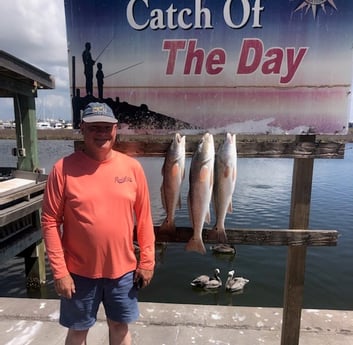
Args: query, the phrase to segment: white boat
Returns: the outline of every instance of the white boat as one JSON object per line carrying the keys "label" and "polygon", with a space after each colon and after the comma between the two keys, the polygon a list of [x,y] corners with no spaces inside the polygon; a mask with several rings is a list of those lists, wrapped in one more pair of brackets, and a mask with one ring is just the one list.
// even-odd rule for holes
{"label": "white boat", "polygon": [[55,122],[57,123],[54,123],[53,128],[56,129],[60,129],[64,128],[64,127],[63,123],[59,122]]}
{"label": "white boat", "polygon": [[37,122],[37,126],[36,124],[37,129],[51,129],[51,126],[49,122],[43,121]]}

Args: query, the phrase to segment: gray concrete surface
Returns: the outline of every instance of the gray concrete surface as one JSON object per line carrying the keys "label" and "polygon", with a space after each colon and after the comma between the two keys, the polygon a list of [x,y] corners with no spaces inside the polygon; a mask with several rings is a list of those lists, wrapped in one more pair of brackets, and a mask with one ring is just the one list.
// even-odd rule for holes
{"label": "gray concrete surface", "polygon": [[[207,344],[218,345],[261,345],[265,344],[272,345],[280,345],[282,308],[266,308],[227,306],[166,304],[154,303],[140,303],[140,319],[130,326],[134,345],[203,345]],[[59,305],[59,300],[0,298],[0,345],[54,345],[64,344],[66,329],[58,325]],[[303,309],[302,314],[300,345],[353,345],[353,311],[317,310]],[[104,310],[100,309],[98,320],[94,327],[89,331],[88,345],[108,345],[107,328],[104,315]]]}

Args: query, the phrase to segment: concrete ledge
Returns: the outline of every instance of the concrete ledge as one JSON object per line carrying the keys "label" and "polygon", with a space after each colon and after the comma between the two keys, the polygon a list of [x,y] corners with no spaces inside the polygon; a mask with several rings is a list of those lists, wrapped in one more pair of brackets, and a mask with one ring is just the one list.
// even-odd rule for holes
{"label": "concrete ledge", "polygon": [[[205,305],[192,305],[149,303],[140,303],[140,319],[130,327],[135,345],[171,345],[178,344],[182,345],[195,344],[240,344],[244,345],[269,344],[280,344],[282,317],[282,308],[267,308]],[[4,335],[2,344],[11,345],[32,344],[41,345],[62,344],[66,334],[66,329],[58,325],[59,309],[59,300],[0,298],[0,332]],[[303,309],[302,314],[300,345],[343,345],[353,344],[353,311],[321,310],[315,310]],[[104,311],[101,307],[97,322],[89,334],[89,344],[108,344],[107,332]]]}

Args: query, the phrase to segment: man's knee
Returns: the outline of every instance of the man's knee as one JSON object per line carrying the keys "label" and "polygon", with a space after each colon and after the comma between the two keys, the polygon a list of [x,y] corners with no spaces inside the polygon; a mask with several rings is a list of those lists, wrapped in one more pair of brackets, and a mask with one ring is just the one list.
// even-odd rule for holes
{"label": "man's knee", "polygon": [[67,335],[65,343],[65,345],[77,345],[86,344],[87,334],[88,334],[88,330],[77,330],[69,329]]}
{"label": "man's knee", "polygon": [[127,333],[128,331],[128,324],[126,323],[117,322],[112,320],[108,318],[107,319],[108,325],[110,330],[118,332],[123,332]]}

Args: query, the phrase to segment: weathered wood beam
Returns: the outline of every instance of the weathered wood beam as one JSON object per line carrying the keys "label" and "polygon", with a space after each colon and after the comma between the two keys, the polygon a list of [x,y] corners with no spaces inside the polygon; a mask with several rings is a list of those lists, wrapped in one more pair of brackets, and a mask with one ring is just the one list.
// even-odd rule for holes
{"label": "weathered wood beam", "polygon": [[[229,244],[254,245],[281,246],[336,246],[338,239],[338,230],[320,230],[276,229],[227,229],[226,231]],[[187,242],[192,237],[193,229],[189,227],[178,227],[175,233],[171,234],[161,233],[158,226],[155,226],[156,242]],[[217,243],[216,241],[208,239],[207,233],[208,229],[203,229],[203,241],[206,243]]]}
{"label": "weathered wood beam", "polygon": [[[287,263],[285,280],[284,295],[282,324],[281,341],[281,345],[299,345],[301,314],[304,292],[305,267],[306,259],[306,246],[300,246],[294,247],[290,246],[288,249]],[[294,161],[292,181],[291,208],[289,227],[295,231],[298,229],[307,229],[309,224],[312,183],[313,177],[314,159],[304,159],[296,158]],[[305,138],[298,136],[295,141],[299,143],[305,140],[310,140],[315,144],[315,137]]]}
{"label": "weathered wood beam", "polygon": [[[337,142],[333,143],[315,142],[262,142],[254,141],[244,142],[238,141],[237,144],[238,157],[243,158],[254,158],[258,157],[271,158],[343,158],[344,154],[345,144]],[[136,141],[121,141],[116,144],[116,150],[132,156],[143,156],[152,157],[164,156],[171,142],[158,142]],[[190,143],[186,143],[186,152],[189,157],[196,150],[197,144],[192,142]]]}
{"label": "weathered wood beam", "polygon": [[4,76],[1,76],[0,81],[0,89],[6,90],[3,92],[7,93],[7,97],[11,97],[15,94],[19,94],[30,97],[33,97],[33,89],[34,91],[33,85],[29,85],[27,81],[23,80],[16,80],[12,78]]}
{"label": "weathered wood beam", "polygon": [[2,262],[12,258],[20,253],[32,245],[32,244],[42,240],[42,232],[40,228],[34,226],[32,227],[25,230],[27,231],[23,231],[10,238],[10,239],[0,243],[0,258]]}
{"label": "weathered wood beam", "polygon": [[6,208],[2,205],[4,205],[11,202],[16,202],[16,200],[21,199],[26,199],[28,200],[34,196],[40,194],[44,194],[45,182],[42,182],[31,186],[27,188],[24,188],[20,190],[14,190],[16,191],[9,190],[8,192],[4,193],[0,193],[0,209]]}
{"label": "weathered wood beam", "polygon": [[1,227],[14,221],[31,213],[39,210],[42,206],[43,194],[35,196],[28,200],[24,200],[6,208],[7,209],[0,210],[0,225]]}
{"label": "weathered wood beam", "polygon": [[[255,135],[253,140],[241,140],[237,139],[237,149],[238,157],[243,158],[335,158],[340,159],[344,158],[345,142],[326,142],[319,140],[315,142],[305,141],[301,142],[285,141],[290,139],[277,140],[271,141],[270,137],[267,141],[257,140]],[[151,139],[147,140],[142,139],[138,141],[126,140],[122,139],[117,142],[115,146],[116,150],[135,157],[164,157],[171,142],[171,138],[161,138],[157,136],[151,136]],[[186,139],[186,155],[191,156],[196,149],[197,145],[195,138]],[[79,149],[83,146],[83,141],[75,141],[75,150]],[[216,136],[215,146],[218,147],[219,142],[223,136]]]}

